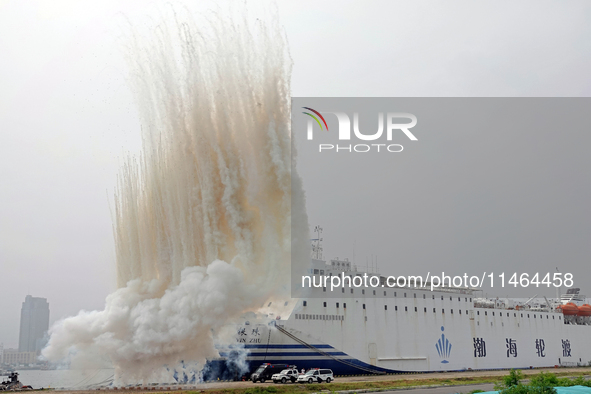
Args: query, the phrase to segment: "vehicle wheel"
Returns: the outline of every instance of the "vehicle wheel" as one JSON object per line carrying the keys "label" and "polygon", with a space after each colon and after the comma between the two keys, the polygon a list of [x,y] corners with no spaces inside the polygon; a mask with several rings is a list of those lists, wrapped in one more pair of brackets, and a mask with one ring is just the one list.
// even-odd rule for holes
{"label": "vehicle wheel", "polygon": [[266,379],[264,378],[260,378],[260,382],[263,383],[265,383]]}
{"label": "vehicle wheel", "polygon": [[308,380],[308,384],[309,382],[311,384],[313,381],[312,377],[311,379],[310,377]]}
{"label": "vehicle wheel", "polygon": [[252,382],[255,383],[258,381],[255,379],[253,379]]}
{"label": "vehicle wheel", "polygon": [[286,379],[284,376],[281,380],[281,383],[284,384],[285,384],[287,380]]}
{"label": "vehicle wheel", "polygon": [[326,380],[326,383],[330,383],[331,382],[331,378],[329,376]]}

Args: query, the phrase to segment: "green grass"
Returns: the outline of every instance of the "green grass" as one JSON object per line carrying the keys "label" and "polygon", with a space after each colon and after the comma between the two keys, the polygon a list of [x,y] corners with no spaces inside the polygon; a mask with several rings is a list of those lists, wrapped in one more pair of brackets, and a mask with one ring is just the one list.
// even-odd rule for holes
{"label": "green grass", "polygon": [[544,371],[530,377],[528,384],[522,383],[523,377],[522,371],[511,370],[508,376],[503,377],[502,381],[495,385],[495,390],[499,390],[500,394],[556,394],[554,387],[568,387],[576,385],[591,387],[591,381],[586,379],[580,374],[573,379],[566,377],[561,378],[556,374]]}

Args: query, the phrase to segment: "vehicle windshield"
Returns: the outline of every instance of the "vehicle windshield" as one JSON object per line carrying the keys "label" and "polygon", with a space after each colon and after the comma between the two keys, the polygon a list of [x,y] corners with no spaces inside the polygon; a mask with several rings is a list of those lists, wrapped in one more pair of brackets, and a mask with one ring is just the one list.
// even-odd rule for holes
{"label": "vehicle windshield", "polygon": [[255,372],[256,373],[262,373],[260,372],[264,371],[265,367],[263,366],[259,367]]}
{"label": "vehicle windshield", "polygon": [[306,372],[305,375],[310,375],[315,374],[313,373],[317,370],[310,370]]}
{"label": "vehicle windshield", "polygon": [[286,374],[291,370],[287,369],[285,369],[281,371],[280,374]]}

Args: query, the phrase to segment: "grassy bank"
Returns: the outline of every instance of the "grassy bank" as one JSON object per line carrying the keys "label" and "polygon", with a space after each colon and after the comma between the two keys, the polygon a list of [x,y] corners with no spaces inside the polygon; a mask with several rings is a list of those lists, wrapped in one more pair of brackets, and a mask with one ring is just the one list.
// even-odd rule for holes
{"label": "grassy bank", "polygon": [[[338,380],[329,384],[288,384],[282,385],[260,386],[253,385],[253,387],[243,388],[207,389],[196,391],[188,391],[187,394],[196,394],[200,393],[213,394],[289,394],[304,393],[331,392],[351,390],[360,390],[383,391],[402,389],[424,386],[464,385],[473,384],[492,383],[496,384],[500,387],[504,387],[507,380],[507,376],[489,376],[457,377],[437,378],[436,374],[426,374],[424,378],[381,380],[357,382],[339,382]],[[540,373],[547,378],[550,374],[557,379],[561,377],[581,377],[589,371],[580,371],[582,372]],[[541,374],[527,376],[532,380]]]}

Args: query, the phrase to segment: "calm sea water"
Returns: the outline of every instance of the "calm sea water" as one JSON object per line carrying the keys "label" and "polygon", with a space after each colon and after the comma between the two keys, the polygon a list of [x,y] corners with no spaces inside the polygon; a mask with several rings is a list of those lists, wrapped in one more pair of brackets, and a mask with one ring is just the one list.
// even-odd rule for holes
{"label": "calm sea water", "polygon": [[77,388],[81,389],[90,386],[102,383],[106,385],[113,379],[114,369],[94,369],[82,370],[72,369],[70,370],[16,370],[19,374],[19,380],[25,385],[30,385],[35,389],[42,388]]}

